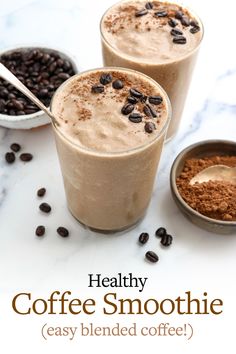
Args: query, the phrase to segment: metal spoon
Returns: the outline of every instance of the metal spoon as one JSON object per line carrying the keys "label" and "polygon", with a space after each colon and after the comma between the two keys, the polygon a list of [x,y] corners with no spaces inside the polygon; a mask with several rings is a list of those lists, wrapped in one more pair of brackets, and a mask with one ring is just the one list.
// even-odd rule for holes
{"label": "metal spoon", "polygon": [[236,167],[232,168],[224,165],[215,165],[207,168],[206,168],[193,177],[190,181],[190,185],[192,185],[196,183],[196,182],[200,183],[207,182],[210,180],[215,181],[225,181],[229,182],[233,184],[236,184]]}
{"label": "metal spoon", "polygon": [[54,124],[60,125],[59,124],[55,117],[51,112],[35,95],[13,74],[1,63],[0,64],[0,77],[1,77],[7,81],[15,87],[31,100],[33,102],[50,117]]}

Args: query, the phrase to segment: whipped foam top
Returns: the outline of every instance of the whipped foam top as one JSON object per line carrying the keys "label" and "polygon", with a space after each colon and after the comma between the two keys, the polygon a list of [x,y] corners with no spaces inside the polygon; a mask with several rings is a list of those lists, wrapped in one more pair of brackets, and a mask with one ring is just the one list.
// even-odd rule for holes
{"label": "whipped foam top", "polygon": [[60,87],[54,96],[52,102],[52,111],[60,124],[58,128],[68,140],[82,147],[88,148],[100,152],[120,152],[141,146],[153,140],[162,130],[168,118],[168,105],[166,95],[159,85],[149,78],[142,74],[127,70],[107,68],[108,69],[100,69],[79,74],[68,80]]}
{"label": "whipped foam top", "polygon": [[115,5],[107,11],[102,20],[101,27],[104,38],[113,48],[131,57],[147,63],[163,63],[181,58],[196,48],[200,42],[202,37],[202,26],[187,10],[178,5],[166,2],[154,1],[150,2],[142,1],[124,1]]}

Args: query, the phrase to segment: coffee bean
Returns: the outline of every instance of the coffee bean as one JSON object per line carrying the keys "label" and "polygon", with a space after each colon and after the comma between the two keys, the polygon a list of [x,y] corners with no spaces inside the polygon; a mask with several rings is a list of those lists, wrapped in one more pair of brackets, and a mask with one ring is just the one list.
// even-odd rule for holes
{"label": "coffee bean", "polygon": [[43,197],[45,195],[46,191],[46,189],[44,188],[40,188],[39,190],[38,188],[37,195],[39,197]]}
{"label": "coffee bean", "polygon": [[155,233],[156,236],[158,237],[162,237],[166,235],[167,233],[165,228],[163,227],[161,227],[157,229]]}
{"label": "coffee bean", "polygon": [[109,73],[105,73],[103,74],[102,74],[100,78],[100,82],[102,85],[106,85],[110,83],[111,81],[112,83],[112,75]]}
{"label": "coffee bean", "polygon": [[149,10],[153,9],[153,5],[152,2],[148,2],[145,4],[145,8]]}
{"label": "coffee bean", "polygon": [[47,203],[41,203],[39,206],[39,208],[42,212],[47,213],[51,212],[51,206]]}
{"label": "coffee bean", "polygon": [[130,121],[134,123],[140,123],[142,120],[142,115],[138,113],[131,113],[128,118],[129,118]]}
{"label": "coffee bean", "polygon": [[68,237],[69,235],[69,231],[64,227],[59,227],[57,228],[57,232],[60,236],[64,237]]}
{"label": "coffee bean", "polygon": [[118,90],[123,88],[124,86],[123,82],[120,80],[119,79],[115,80],[112,84],[112,86],[114,89],[118,89]]}
{"label": "coffee bean", "polygon": [[177,23],[178,25],[177,21],[176,21],[172,18],[170,18],[168,22],[169,26],[174,28],[175,26],[176,28]]}
{"label": "coffee bean", "polygon": [[163,246],[167,247],[171,245],[172,244],[173,238],[171,235],[167,234],[165,234],[161,239],[161,241],[160,241]]}
{"label": "coffee bean", "polygon": [[186,44],[186,40],[187,41],[185,37],[183,36],[177,36],[173,38],[173,42],[177,44]]}
{"label": "coffee bean", "polygon": [[65,80],[66,80],[71,76],[67,73],[63,72],[59,72],[58,75],[59,78]]}
{"label": "coffee bean", "polygon": [[160,17],[166,17],[168,15],[166,11],[157,11],[156,13],[155,11],[155,16]]}
{"label": "coffee bean", "polygon": [[146,15],[148,13],[147,9],[144,9],[137,11],[135,14],[136,17],[140,17]]}
{"label": "coffee bean", "polygon": [[21,146],[17,143],[13,143],[13,145],[12,143],[10,147],[11,149],[11,150],[15,152],[19,152],[21,148]]}
{"label": "coffee bean", "polygon": [[158,262],[159,258],[157,254],[156,253],[152,251],[150,251],[146,252],[146,256],[145,254],[146,257],[150,262],[154,263]]}
{"label": "coffee bean", "polygon": [[93,85],[91,90],[93,94],[94,93],[103,93],[104,91],[104,86],[100,84],[96,84],[98,85]]}
{"label": "coffee bean", "polygon": [[190,24],[190,20],[187,16],[183,16],[181,19],[181,24],[186,27],[188,27]]}
{"label": "coffee bean", "polygon": [[151,106],[147,104],[147,105],[144,106],[143,110],[146,116],[147,115],[149,117],[153,117],[153,118],[157,117],[157,113],[156,112]]}
{"label": "coffee bean", "polygon": [[10,164],[14,162],[15,160],[15,156],[14,152],[8,152],[5,154],[5,158],[6,162]]}
{"label": "coffee bean", "polygon": [[147,242],[149,238],[149,234],[145,232],[144,232],[140,234],[139,238],[139,242],[142,244],[148,243]]}
{"label": "coffee bean", "polygon": [[36,236],[39,236],[40,237],[44,235],[45,233],[45,227],[41,225],[37,227],[35,231]]}
{"label": "coffee bean", "polygon": [[41,98],[49,96],[48,95],[48,90],[46,89],[41,89],[38,94],[38,96]]}
{"label": "coffee bean", "polygon": [[151,133],[156,129],[156,127],[154,123],[152,122],[146,122],[144,128],[146,132],[150,134]]}
{"label": "coffee bean", "polygon": [[25,111],[16,111],[16,115],[25,115]]}
{"label": "coffee bean", "polygon": [[199,26],[198,22],[194,20],[190,20],[190,25],[194,27],[199,27]]}
{"label": "coffee bean", "polygon": [[193,26],[195,27],[191,27],[190,30],[191,33],[194,34],[200,31],[200,27],[198,26]]}
{"label": "coffee bean", "polygon": [[163,100],[161,96],[149,96],[148,100],[150,104],[159,105],[161,104]]}
{"label": "coffee bean", "polygon": [[23,153],[20,155],[20,159],[25,162],[28,162],[32,160],[33,159],[33,155],[29,153]]}
{"label": "coffee bean", "polygon": [[142,95],[140,98],[140,102],[145,103],[147,99],[147,96],[146,95]]}
{"label": "coffee bean", "polygon": [[180,29],[174,28],[176,29],[172,29],[170,33],[172,34],[170,35],[176,36],[183,35],[183,33]]}
{"label": "coffee bean", "polygon": [[175,18],[181,20],[183,16],[183,12],[179,10],[178,9],[175,13]]}
{"label": "coffee bean", "polygon": [[121,110],[121,112],[123,115],[127,115],[131,113],[134,109],[134,105],[133,105],[129,103],[125,105],[124,105]]}
{"label": "coffee bean", "polygon": [[136,104],[138,101],[138,99],[134,97],[130,96],[127,98],[127,101],[132,104]]}
{"label": "coffee bean", "polygon": [[131,96],[138,98],[141,98],[143,95],[141,92],[134,88],[131,88],[130,91]]}

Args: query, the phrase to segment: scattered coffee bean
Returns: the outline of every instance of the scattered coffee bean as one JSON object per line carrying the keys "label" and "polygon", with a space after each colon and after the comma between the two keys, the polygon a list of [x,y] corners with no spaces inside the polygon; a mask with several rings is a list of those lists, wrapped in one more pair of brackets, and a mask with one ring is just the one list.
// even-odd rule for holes
{"label": "scattered coffee bean", "polygon": [[134,97],[130,96],[127,98],[127,101],[132,104],[136,104],[138,101],[138,99]]}
{"label": "scattered coffee bean", "polygon": [[167,233],[165,228],[163,227],[161,227],[157,229],[155,233],[156,236],[158,237],[162,237],[166,235]]}
{"label": "scattered coffee bean", "polygon": [[94,93],[103,93],[104,91],[104,86],[100,84],[96,84],[98,85],[93,85],[91,90],[93,94]]}
{"label": "scattered coffee bean", "polygon": [[183,16],[183,12],[179,10],[178,9],[175,13],[175,18],[181,20]]}
{"label": "scattered coffee bean", "polygon": [[181,19],[181,24],[186,27],[188,27],[190,24],[190,20],[187,16],[183,16]]}
{"label": "scattered coffee bean", "polygon": [[148,243],[147,242],[149,238],[149,234],[145,232],[144,232],[140,234],[139,238],[139,242],[142,244]]}
{"label": "scattered coffee bean", "polygon": [[146,95],[142,95],[140,98],[140,102],[145,103],[147,99],[147,96]]}
{"label": "scattered coffee bean", "polygon": [[153,107],[148,104],[146,106],[150,113],[151,113],[150,117],[151,115],[154,119],[155,118],[157,117],[157,113],[154,109]]}
{"label": "scattered coffee bean", "polygon": [[143,95],[141,92],[134,88],[131,88],[130,91],[131,96],[135,97],[140,99]]}
{"label": "scattered coffee bean", "polygon": [[145,8],[149,10],[153,9],[153,4],[151,2],[147,2],[145,5]]}
{"label": "scattered coffee bean", "polygon": [[134,109],[134,105],[133,105],[129,103],[126,104],[126,105],[122,107],[121,111],[123,115],[127,115],[131,113]]}
{"label": "scattered coffee bean", "polygon": [[5,158],[6,162],[10,164],[14,162],[15,160],[15,156],[14,152],[8,152],[5,154]]}
{"label": "scattered coffee bean", "polygon": [[156,129],[156,127],[154,123],[152,122],[146,122],[144,128],[146,132],[150,134],[151,133]]}
{"label": "scattered coffee bean", "polygon": [[114,89],[118,89],[118,90],[123,88],[124,86],[123,82],[120,80],[119,79],[115,80],[112,84],[112,85]]}
{"label": "scattered coffee bean", "polygon": [[28,162],[32,160],[33,159],[33,155],[29,153],[23,153],[20,155],[20,159],[25,162]]}
{"label": "scattered coffee bean", "polygon": [[146,15],[148,13],[147,9],[144,9],[137,11],[135,14],[136,17],[140,17]]}
{"label": "scattered coffee bean", "polygon": [[176,29],[172,29],[170,33],[171,33],[172,36],[178,36],[183,35],[183,33],[180,29],[174,28]]}
{"label": "scattered coffee bean", "polygon": [[194,20],[190,20],[190,25],[194,27],[199,27],[199,26],[198,22]]}
{"label": "scattered coffee bean", "polygon": [[170,18],[168,22],[169,26],[174,28],[175,26],[176,28],[177,23],[178,25],[177,21],[176,21],[172,18]]}
{"label": "scattered coffee bean", "polygon": [[142,120],[142,115],[138,113],[131,113],[128,118],[129,118],[130,121],[134,123],[140,123]]}
{"label": "scattered coffee bean", "polygon": [[102,74],[100,78],[100,82],[102,85],[106,85],[110,83],[111,81],[112,83],[112,75],[109,73],[105,73],[103,74]]}
{"label": "scattered coffee bean", "polygon": [[143,111],[146,116],[151,117],[152,116],[151,111],[148,105],[146,105],[143,107]]}
{"label": "scattered coffee bean", "polygon": [[187,41],[185,37],[183,36],[177,36],[173,38],[173,42],[177,44],[186,44]]}
{"label": "scattered coffee bean", "polygon": [[200,31],[200,27],[198,26],[193,26],[195,27],[191,27],[190,30],[191,33],[194,34]]}
{"label": "scattered coffee bean", "polygon": [[68,237],[69,235],[69,231],[64,227],[59,227],[57,228],[57,232],[60,236],[64,237]]}
{"label": "scattered coffee bean", "polygon": [[150,104],[159,105],[161,104],[163,100],[161,96],[150,96],[148,99]]}
{"label": "scattered coffee bean", "polygon": [[13,145],[12,143],[10,147],[11,149],[11,150],[15,152],[19,152],[21,148],[21,146],[17,143],[13,143]]}
{"label": "scattered coffee bean", "polygon": [[155,11],[155,16],[160,17],[166,17],[167,16],[167,12],[165,11],[157,11],[156,13]]}
{"label": "scattered coffee bean", "polygon": [[45,233],[45,227],[41,225],[37,227],[35,231],[36,236],[39,236],[40,237],[44,235]]}
{"label": "scattered coffee bean", "polygon": [[39,190],[38,188],[37,195],[39,197],[43,197],[45,195],[46,191],[46,189],[44,188],[40,188]]}
{"label": "scattered coffee bean", "polygon": [[171,235],[167,234],[165,234],[161,239],[161,241],[160,241],[163,246],[167,247],[171,245],[172,244],[173,238]]}
{"label": "scattered coffee bean", "polygon": [[146,252],[146,255],[145,255],[148,260],[153,263],[158,262],[159,258],[157,254],[156,253],[152,251],[150,251]]}
{"label": "scattered coffee bean", "polygon": [[47,203],[41,203],[39,206],[39,208],[42,212],[47,213],[51,212],[51,206]]}

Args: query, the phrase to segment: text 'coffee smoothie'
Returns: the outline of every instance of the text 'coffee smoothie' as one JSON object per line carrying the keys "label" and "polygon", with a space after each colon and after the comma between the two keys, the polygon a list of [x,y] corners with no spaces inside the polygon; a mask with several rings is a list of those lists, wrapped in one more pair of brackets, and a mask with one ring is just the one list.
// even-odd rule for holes
{"label": "text 'coffee smoothie'", "polygon": [[202,39],[203,31],[200,21],[186,9],[179,5],[167,2],[153,1],[154,2],[136,1],[123,1],[110,8],[104,15],[101,22],[102,45],[103,53],[104,65],[125,67],[137,70],[142,72],[156,80],[166,91],[170,99],[172,105],[173,113],[166,138],[170,138],[176,133],[178,128],[193,70],[195,63],[199,45]]}
{"label": "text 'coffee smoothie'", "polygon": [[58,121],[59,125],[54,127],[69,209],[76,218],[84,224],[95,229],[111,231],[123,229],[136,223],[144,214],[150,200],[155,176],[170,115],[170,107],[166,93],[155,81],[140,73],[130,70],[115,68],[103,68],[76,75],[59,88],[52,101],[52,110]]}

